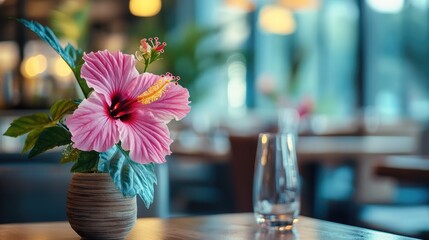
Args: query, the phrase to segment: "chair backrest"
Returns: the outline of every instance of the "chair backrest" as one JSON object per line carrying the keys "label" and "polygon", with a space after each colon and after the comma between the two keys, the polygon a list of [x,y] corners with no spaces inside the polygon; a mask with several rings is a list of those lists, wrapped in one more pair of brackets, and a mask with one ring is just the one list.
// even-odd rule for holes
{"label": "chair backrest", "polygon": [[[66,221],[66,199],[68,187],[72,176],[70,172],[72,163],[64,164],[60,164],[59,160],[61,156],[59,152],[42,154],[32,159],[27,159],[27,157],[20,154],[0,154],[0,223],[38,222],[55,221]],[[167,164],[161,164],[156,166],[156,172],[158,179],[158,183],[155,189],[154,202],[148,210],[137,195],[138,207],[138,217],[168,217],[169,212],[168,205],[169,196],[168,195],[168,168]]]}
{"label": "chair backrest", "polygon": [[0,223],[58,221],[66,220],[66,198],[68,186],[71,178],[70,165],[65,165],[49,163],[9,163],[0,165]]}
{"label": "chair backrest", "polygon": [[255,161],[256,154],[257,148],[257,141],[258,137],[255,135],[250,136],[229,136],[230,143],[231,147],[231,174],[235,211],[236,212],[249,212],[253,211],[253,198],[252,194],[253,190],[253,181]]}

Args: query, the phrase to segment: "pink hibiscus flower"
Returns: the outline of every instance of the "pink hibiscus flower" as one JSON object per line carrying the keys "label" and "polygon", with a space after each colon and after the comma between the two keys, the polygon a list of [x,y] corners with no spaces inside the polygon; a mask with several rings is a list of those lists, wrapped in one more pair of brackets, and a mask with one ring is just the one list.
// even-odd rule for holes
{"label": "pink hibiscus flower", "polygon": [[73,147],[85,151],[92,151],[103,152],[120,142],[123,149],[128,151],[132,160],[141,163],[148,163],[152,162],[161,163],[165,162],[165,156],[171,153],[169,146],[172,141],[169,136],[169,131],[166,124],[174,118],[179,121],[190,111],[189,102],[189,91],[177,84],[177,79],[171,75],[159,76],[149,73],[139,74],[135,67],[136,61],[133,56],[117,52],[111,53],[106,50],[83,55],[85,62],[81,70],[81,75],[87,82],[88,86],[94,89],[93,93],[79,105],[78,109],[65,121],[72,135]]}

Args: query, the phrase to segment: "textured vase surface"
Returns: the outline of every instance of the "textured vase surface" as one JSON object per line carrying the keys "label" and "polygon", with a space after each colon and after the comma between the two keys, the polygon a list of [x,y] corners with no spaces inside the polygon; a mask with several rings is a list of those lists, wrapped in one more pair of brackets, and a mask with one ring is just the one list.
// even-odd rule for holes
{"label": "textured vase surface", "polygon": [[137,215],[136,197],[124,197],[112,180],[109,174],[101,173],[74,173],[70,183],[67,195],[67,214],[69,222],[74,231],[80,235],[84,239],[124,239],[133,227],[135,223]]}

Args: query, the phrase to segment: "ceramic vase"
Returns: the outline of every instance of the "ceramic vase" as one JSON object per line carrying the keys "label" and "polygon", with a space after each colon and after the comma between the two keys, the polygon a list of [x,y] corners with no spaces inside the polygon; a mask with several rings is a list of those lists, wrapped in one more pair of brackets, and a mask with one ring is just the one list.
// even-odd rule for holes
{"label": "ceramic vase", "polygon": [[129,234],[135,223],[137,216],[137,206],[135,197],[124,197],[114,183],[110,175],[103,173],[74,173],[70,183],[67,195],[67,216],[70,224],[74,231],[84,239],[123,239]]}

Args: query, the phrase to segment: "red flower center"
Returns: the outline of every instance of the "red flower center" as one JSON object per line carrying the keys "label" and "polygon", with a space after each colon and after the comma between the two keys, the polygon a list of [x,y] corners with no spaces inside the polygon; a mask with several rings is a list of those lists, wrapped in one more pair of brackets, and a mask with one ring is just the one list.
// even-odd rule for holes
{"label": "red flower center", "polygon": [[130,113],[134,112],[133,111],[132,104],[136,103],[136,99],[130,99],[124,98],[126,99],[121,98],[119,95],[115,95],[112,99],[112,103],[109,109],[110,116],[116,120],[116,119],[120,119],[122,121],[126,120],[130,118]]}

